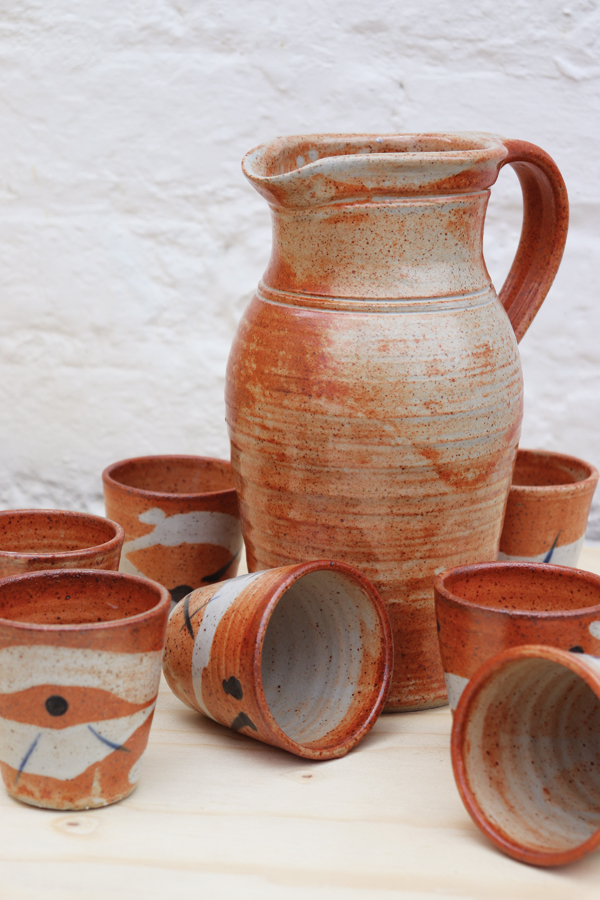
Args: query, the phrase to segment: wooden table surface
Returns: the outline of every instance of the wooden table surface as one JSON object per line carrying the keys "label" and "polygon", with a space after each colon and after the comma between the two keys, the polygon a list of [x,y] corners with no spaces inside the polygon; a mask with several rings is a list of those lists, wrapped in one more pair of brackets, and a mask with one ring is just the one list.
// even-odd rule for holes
{"label": "wooden table surface", "polygon": [[[370,898],[472,898],[480,900],[597,900],[600,896],[600,851],[563,870],[537,870],[502,856],[476,829],[463,807],[453,781],[449,754],[450,712],[446,709],[383,716],[362,744],[342,760],[310,763],[231,731],[183,707],[163,682],[140,783],[129,799],[104,809],[74,814],[38,810],[11,800],[3,791],[0,801],[0,898],[10,900],[33,897],[37,900],[163,900],[218,900],[243,896],[258,900],[346,900]],[[585,547],[580,566],[600,573],[600,547]]]}

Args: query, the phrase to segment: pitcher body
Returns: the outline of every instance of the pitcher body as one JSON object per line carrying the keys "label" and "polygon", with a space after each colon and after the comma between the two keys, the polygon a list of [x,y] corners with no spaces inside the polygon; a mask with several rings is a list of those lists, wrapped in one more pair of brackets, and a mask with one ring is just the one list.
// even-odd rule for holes
{"label": "pitcher body", "polygon": [[[482,255],[483,225],[490,187],[504,162],[513,162],[514,145],[490,135],[316,136],[280,139],[251,152],[244,160],[245,173],[272,206],[273,248],[270,264],[239,326],[230,355],[226,398],[232,457],[250,571],[315,559],[337,559],[354,565],[374,583],[387,606],[394,635],[395,663],[387,710],[427,708],[447,702],[433,610],[433,575],[455,565],[495,559],[522,419],[523,387],[517,340],[537,310],[558,265],[566,231],[566,211],[560,219],[561,185],[548,157],[527,162],[526,178],[534,177],[546,215],[538,226],[556,240],[531,242],[531,201],[527,199],[523,234],[504,305],[493,288]],[[554,218],[549,224],[545,184],[550,184]]]}

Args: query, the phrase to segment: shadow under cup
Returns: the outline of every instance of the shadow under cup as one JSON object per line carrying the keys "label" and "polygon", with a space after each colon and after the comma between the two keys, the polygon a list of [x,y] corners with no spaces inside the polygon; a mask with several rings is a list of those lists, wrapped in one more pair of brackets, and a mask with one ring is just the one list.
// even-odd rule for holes
{"label": "shadow under cup", "polygon": [[477,564],[453,568],[437,576],[434,582],[435,603],[440,649],[451,710],[455,710],[461,695],[469,680],[484,663],[503,650],[522,645],[546,645],[568,651],[600,656],[600,576],[568,567],[531,563],[498,562]]}
{"label": "shadow under cup", "polygon": [[103,570],[55,570],[10,577],[0,582],[0,768],[9,795],[32,805],[54,809],[84,809],[108,805],[128,795],[136,786],[152,719],[160,677],[161,658],[170,603],[168,592],[161,586],[133,577]]}

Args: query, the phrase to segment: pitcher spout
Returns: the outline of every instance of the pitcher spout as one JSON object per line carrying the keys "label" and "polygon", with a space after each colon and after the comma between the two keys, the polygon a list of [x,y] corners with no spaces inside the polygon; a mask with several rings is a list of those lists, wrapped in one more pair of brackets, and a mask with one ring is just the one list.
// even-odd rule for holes
{"label": "pitcher spout", "polygon": [[371,135],[322,134],[280,137],[259,146],[247,153],[242,162],[243,172],[260,194],[273,206],[300,208],[343,202],[366,202],[418,195],[446,195],[476,192],[491,187],[508,152],[502,138],[496,135],[475,132],[433,134]]}

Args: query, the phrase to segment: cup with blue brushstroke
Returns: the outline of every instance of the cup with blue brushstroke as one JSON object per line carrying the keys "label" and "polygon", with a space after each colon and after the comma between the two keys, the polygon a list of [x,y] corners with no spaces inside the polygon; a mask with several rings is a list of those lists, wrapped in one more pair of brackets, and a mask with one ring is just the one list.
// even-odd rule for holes
{"label": "cup with blue brushstroke", "polygon": [[169,619],[163,668],[168,683],[178,698],[189,707],[240,734],[271,744],[307,759],[329,759],[345,755],[370,731],[382,710],[389,687],[392,668],[392,635],[387,611],[376,589],[357,569],[340,562],[321,560],[256,572],[192,592],[175,607]]}
{"label": "cup with blue brushstroke", "polygon": [[509,561],[527,561],[572,566],[577,566],[585,535],[591,503],[598,481],[598,471],[593,465],[575,457],[546,451],[518,449],[501,537],[498,559]]}
{"label": "cup with blue brushstroke", "polygon": [[531,644],[550,646],[572,653],[600,657],[600,575],[573,568],[542,563],[510,562],[490,562],[456,567],[439,574],[434,581],[435,607],[440,650],[450,707],[454,713],[464,689],[479,667],[496,654],[513,647]]}
{"label": "cup with blue brushstroke", "polygon": [[62,569],[11,576],[0,581],[0,770],[9,795],[30,805],[58,810],[73,810],[100,807],[119,801],[132,792],[138,783],[156,702],[170,598],[165,588],[146,580],[106,570]]}
{"label": "cup with blue brushstroke", "polygon": [[237,574],[243,543],[238,502],[231,465],[226,460],[188,455],[163,455],[133,458],[114,463],[105,470],[102,475],[107,516],[124,527],[125,539],[121,559],[120,571],[148,578],[161,584],[169,590],[174,604],[194,589],[233,577]]}

